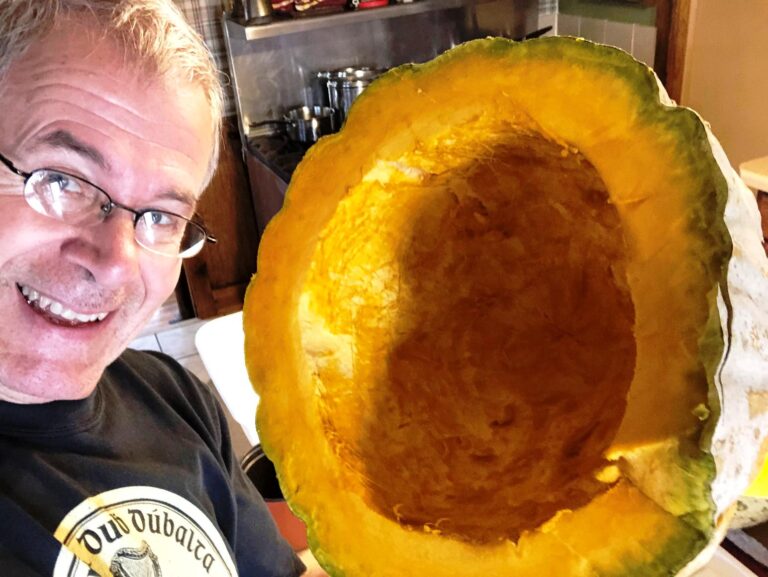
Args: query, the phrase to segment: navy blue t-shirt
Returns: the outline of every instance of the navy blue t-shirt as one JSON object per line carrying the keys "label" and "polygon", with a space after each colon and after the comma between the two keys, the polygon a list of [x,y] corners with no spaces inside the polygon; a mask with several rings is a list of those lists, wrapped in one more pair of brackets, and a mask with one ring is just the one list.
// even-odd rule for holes
{"label": "navy blue t-shirt", "polygon": [[167,355],[129,350],[107,368],[94,393],[84,400],[22,405],[0,402],[0,571],[3,576],[45,575],[54,577],[155,575],[192,577],[238,574],[242,577],[292,577],[302,574],[304,566],[279,534],[263,501],[242,472],[232,450],[225,418],[210,389]]}

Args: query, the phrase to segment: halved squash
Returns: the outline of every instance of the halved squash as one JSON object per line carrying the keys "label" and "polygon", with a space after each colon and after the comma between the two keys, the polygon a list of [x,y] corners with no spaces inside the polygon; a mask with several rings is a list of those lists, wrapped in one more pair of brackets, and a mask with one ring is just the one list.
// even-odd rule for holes
{"label": "halved squash", "polygon": [[268,227],[260,247],[258,272],[247,293],[244,315],[248,372],[261,399],[257,421],[261,442],[276,466],[289,503],[307,523],[312,550],[332,575],[349,577],[656,576],[690,573],[704,562],[726,526],[730,508],[749,481],[768,427],[765,410],[768,397],[768,285],[756,203],[697,114],[670,101],[651,70],[617,49],[568,38],[548,38],[520,43],[490,38],[464,44],[424,65],[399,67],[380,78],[355,102],[342,133],[320,140],[294,173],[283,210]]}

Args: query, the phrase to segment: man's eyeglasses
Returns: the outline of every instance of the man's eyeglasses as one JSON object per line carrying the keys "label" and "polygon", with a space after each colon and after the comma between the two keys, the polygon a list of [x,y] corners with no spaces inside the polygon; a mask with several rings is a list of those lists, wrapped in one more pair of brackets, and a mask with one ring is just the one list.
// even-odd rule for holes
{"label": "man's eyeglasses", "polygon": [[136,210],[116,202],[102,189],[83,179],[58,170],[43,168],[28,173],[17,169],[10,160],[0,154],[0,161],[11,171],[24,178],[24,198],[31,208],[41,214],[70,224],[87,226],[101,222],[117,207],[133,214],[135,241],[146,250],[165,256],[184,258],[192,257],[199,253],[206,242],[216,243],[216,239],[199,223],[174,213],[155,209]]}

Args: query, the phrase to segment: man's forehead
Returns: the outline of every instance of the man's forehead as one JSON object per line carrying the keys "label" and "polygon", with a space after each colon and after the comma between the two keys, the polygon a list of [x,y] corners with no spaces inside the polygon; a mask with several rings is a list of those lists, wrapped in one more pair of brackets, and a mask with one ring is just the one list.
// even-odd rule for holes
{"label": "man's forehead", "polygon": [[[207,92],[201,84],[191,82],[180,70],[161,65],[148,55],[139,56],[135,50],[126,48],[118,35],[109,35],[102,30],[99,22],[85,13],[78,12],[77,17],[71,15],[56,23],[52,29],[35,43],[11,64],[5,76],[0,79],[0,85],[6,85],[10,88],[20,78],[32,79],[37,84],[44,85],[48,77],[60,68],[78,73],[78,82],[87,81],[94,84],[110,83],[118,77],[122,83],[127,80],[131,83],[149,88],[161,86],[167,89],[168,94],[181,102],[181,96],[193,89],[198,90],[207,98]],[[111,99],[120,99],[121,92],[111,95]]]}
{"label": "man's forehead", "polygon": [[[0,116],[0,147],[7,151],[12,146],[61,148],[77,153],[103,168],[108,168],[115,154],[132,154],[131,146],[141,146],[147,164],[166,162],[169,153],[171,163],[182,167],[199,186],[205,181],[215,143],[213,142],[215,125],[207,95],[202,86],[168,76],[151,74],[148,68],[131,63],[120,45],[90,28],[87,21],[64,26],[58,25],[10,67],[0,84],[0,109],[6,113]],[[195,197],[202,191],[195,189]]]}

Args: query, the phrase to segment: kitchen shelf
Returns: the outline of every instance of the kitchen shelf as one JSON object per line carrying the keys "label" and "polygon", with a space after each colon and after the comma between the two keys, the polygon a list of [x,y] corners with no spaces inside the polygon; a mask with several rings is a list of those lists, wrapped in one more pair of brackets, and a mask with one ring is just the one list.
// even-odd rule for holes
{"label": "kitchen shelf", "polygon": [[247,25],[227,17],[225,21],[230,36],[235,39],[246,40],[256,40],[296,33],[312,31],[355,23],[414,15],[422,13],[460,8],[470,3],[472,0],[419,0],[414,2],[392,5],[383,7],[341,12],[332,14],[291,18],[277,15],[272,23],[261,25]]}

